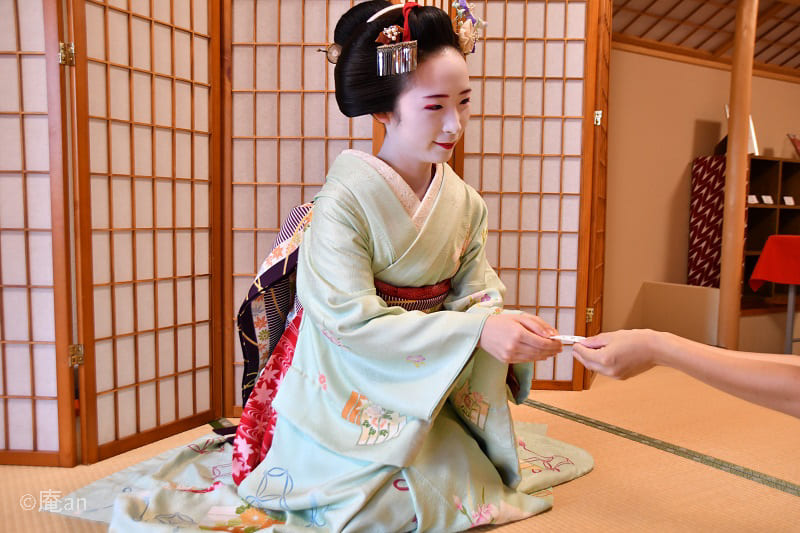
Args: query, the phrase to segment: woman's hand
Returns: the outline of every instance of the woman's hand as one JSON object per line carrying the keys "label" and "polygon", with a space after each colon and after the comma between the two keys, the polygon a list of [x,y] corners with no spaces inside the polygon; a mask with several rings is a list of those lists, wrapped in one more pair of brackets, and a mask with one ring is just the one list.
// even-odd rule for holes
{"label": "woman's hand", "polygon": [[500,361],[510,364],[542,360],[553,356],[562,351],[562,343],[548,338],[558,332],[538,316],[527,314],[500,314],[490,316],[486,321],[479,342],[479,346]]}
{"label": "woman's hand", "polygon": [[626,379],[647,371],[657,364],[656,357],[657,350],[655,344],[658,333],[650,330],[621,330],[614,332],[601,334],[582,341],[573,347],[573,354],[587,369],[618,379]]}

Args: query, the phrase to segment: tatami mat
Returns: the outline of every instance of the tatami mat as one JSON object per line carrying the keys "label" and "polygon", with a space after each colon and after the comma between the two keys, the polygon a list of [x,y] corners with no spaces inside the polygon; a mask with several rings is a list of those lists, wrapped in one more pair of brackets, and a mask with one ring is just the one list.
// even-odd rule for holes
{"label": "tatami mat", "polygon": [[596,378],[590,390],[581,392],[534,391],[531,395],[531,399],[592,418],[750,468],[796,484],[800,484],[800,420],[744,401],[712,388],[671,369],[659,367],[630,380],[618,381],[600,375]]}
{"label": "tatami mat", "polygon": [[[525,405],[512,407],[515,419],[547,424],[548,435],[588,450],[595,458],[595,471],[554,489],[553,510],[524,521],[489,529],[503,533],[539,531],[652,531],[663,532],[756,531],[797,531],[800,523],[800,498],[686,459]],[[598,377],[589,392],[533,392],[532,399],[723,459],[796,483],[800,482],[796,460],[800,443],[800,420],[755,407],[700,384],[669,369],[657,369],[630,381],[620,382]],[[22,511],[19,504],[21,496],[47,490],[58,491],[64,495],[95,480],[160,453],[187,443],[211,430],[207,425],[93,465],[69,469],[1,466],[2,531],[103,532],[106,525],[35,511]]]}

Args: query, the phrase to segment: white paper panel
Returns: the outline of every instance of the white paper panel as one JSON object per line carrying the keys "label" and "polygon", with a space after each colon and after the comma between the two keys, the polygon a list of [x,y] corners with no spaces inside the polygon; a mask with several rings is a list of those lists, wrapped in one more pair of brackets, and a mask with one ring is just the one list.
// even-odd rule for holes
{"label": "white paper panel", "polygon": [[181,276],[192,275],[192,265],[193,259],[191,245],[192,247],[192,232],[188,230],[182,230],[180,231],[176,231],[175,237],[176,251],[176,275]]}
{"label": "white paper panel", "polygon": [[95,342],[95,369],[96,389],[99,394],[114,387],[114,383],[113,360],[114,356],[113,349],[113,341],[109,340]]}
{"label": "white paper panel", "polygon": [[207,39],[203,37],[195,36],[194,41],[193,73],[195,81],[201,83],[208,83],[208,48],[209,44]]}
{"label": "white paper panel", "polygon": [[[153,379],[156,375],[155,370],[156,351],[155,350],[155,333],[151,332],[138,334],[138,364],[139,380],[144,381]],[[140,330],[146,329],[140,323]]]}
{"label": "white paper panel", "polygon": [[208,4],[207,0],[192,0],[193,27],[194,31],[205,34],[208,33]]}
{"label": "white paper panel", "polygon": [[196,276],[197,275],[209,274],[209,232],[207,231],[194,231],[195,266],[194,267]]}
{"label": "white paper panel", "polygon": [[105,26],[104,19],[104,11],[103,7],[87,2],[86,1],[85,6],[86,44],[88,57],[102,60],[106,59],[105,54],[105,45],[104,30]]}
{"label": "white paper panel", "polygon": [[512,157],[511,156],[503,158],[503,171],[501,183],[502,183],[503,191],[508,192],[520,192],[520,159],[517,157]]}
{"label": "white paper panel", "polygon": [[[20,228],[24,227],[24,215],[23,188],[21,176],[6,174],[0,180],[0,197],[3,198],[3,209],[0,209],[0,228]],[[0,117],[0,126],[2,126],[2,117]],[[0,151],[3,150],[1,143],[0,145]],[[4,135],[0,130],[0,136]]]}
{"label": "white paper panel", "polygon": [[[555,359],[555,379],[561,381],[572,381],[573,366],[572,347],[573,346],[569,345],[564,347],[563,352],[557,355]],[[573,314],[574,310],[572,310]]]}
{"label": "white paper panel", "polygon": [[154,277],[154,271],[153,252],[154,248],[153,235],[152,231],[136,231],[136,273],[138,279],[150,279]]}
{"label": "white paper panel", "polygon": [[527,268],[538,268],[538,256],[539,234],[535,233],[525,232],[520,234],[520,264]]}
{"label": "white paper panel", "polygon": [[161,228],[168,227],[172,227],[172,218],[173,214],[172,205],[172,182],[168,180],[156,180],[155,184],[156,192],[156,225]]}
{"label": "white paper panel", "polygon": [[169,27],[162,24],[155,23],[152,28],[152,34],[154,50],[159,52],[154,54],[153,63],[153,71],[158,74],[168,75],[172,74],[171,66],[172,58],[172,54],[171,31]]}
{"label": "white paper panel", "polygon": [[560,236],[560,249],[559,268],[566,269],[577,270],[578,250],[578,233],[572,234],[565,233]]}
{"label": "white paper panel", "polygon": [[20,121],[16,116],[0,116],[0,170],[20,170],[22,165],[21,154]]}
{"label": "white paper panel", "polygon": [[112,334],[111,323],[111,289],[107,286],[95,287],[93,291],[94,299],[94,332],[96,338],[108,337]]}
{"label": "white paper panel", "polygon": [[55,325],[53,317],[55,312],[54,295],[52,288],[34,288],[30,290],[31,306],[31,314],[38,319],[32,321],[33,329],[33,340],[41,342],[55,342]]}
{"label": "white paper panel", "polygon": [[[21,56],[23,85],[23,97],[24,110],[27,112],[47,112],[48,108],[47,103],[47,88],[45,66],[45,57],[41,56]],[[16,78],[1,78],[4,79],[17,79]],[[15,85],[13,84],[3,84],[6,85]]]}
{"label": "white paper panel", "polygon": [[197,277],[195,280],[195,320],[200,321],[204,321],[209,320],[209,308],[210,300],[209,277]]}
{"label": "white paper panel", "polygon": [[136,422],[137,421],[135,388],[129,388],[118,392],[118,412],[117,414],[119,422],[119,437],[122,438],[136,434]]}
{"label": "white paper panel", "polygon": [[107,148],[108,144],[107,135],[107,124],[104,120],[90,119],[89,124],[89,142],[91,147],[90,154],[90,172],[95,173],[103,173],[108,172],[108,157]]}
{"label": "white paper panel", "polygon": [[21,231],[3,231],[0,235],[0,244],[2,275],[1,282],[5,285],[23,285],[27,283],[26,264],[28,262],[25,244],[25,234]]}
{"label": "white paper panel", "polygon": [[[175,178],[187,179],[191,178],[191,133],[180,131],[175,131]],[[189,208],[189,206],[184,204],[177,204],[178,213],[185,208]]]}
{"label": "white paper panel", "polygon": [[115,324],[115,334],[120,335],[128,334],[134,332],[134,307],[133,286],[130,284],[115,285],[114,294]]}
{"label": "white paper panel", "polygon": [[177,301],[177,324],[184,324],[192,322],[192,291],[193,285],[191,279],[176,279]]}
{"label": "white paper panel", "polygon": [[27,170],[40,171],[49,171],[49,145],[48,118],[45,116],[27,116],[24,121],[25,149],[25,161]]}
{"label": "white paper panel", "polygon": [[172,123],[172,83],[170,79],[158,76],[154,77],[154,87],[155,111],[154,120],[155,124],[161,126],[170,126]]}
{"label": "white paper panel", "polygon": [[211,375],[209,370],[200,370],[196,372],[195,393],[197,412],[204,412],[210,410],[211,391],[210,389]]}
{"label": "white paper panel", "polygon": [[179,401],[178,406],[178,416],[182,418],[190,416],[194,414],[193,397],[194,393],[191,374],[181,374],[178,378]]}
{"label": "white paper panel", "polygon": [[541,233],[539,237],[540,245],[540,250],[539,267],[543,269],[558,269],[558,255],[557,251],[558,245],[558,234],[554,233]]}
{"label": "white paper panel", "polygon": [[[4,83],[0,85],[0,112],[16,112],[20,111],[19,85],[16,83]],[[16,57],[12,56],[0,56],[0,79],[7,80],[18,80],[18,63]],[[4,50],[7,48],[0,48]]]}
{"label": "white paper panel", "polygon": [[193,333],[191,325],[177,328],[178,354],[178,371],[183,372],[192,369],[192,356],[193,352],[192,347],[192,339]]}
{"label": "white paper panel", "polygon": [[150,69],[150,22],[138,17],[131,17],[131,24],[132,54],[132,65],[137,68],[148,70]]}
{"label": "white paper panel", "polygon": [[[50,178],[49,174],[33,174],[29,173],[26,178],[27,184],[27,216],[28,228],[49,229],[51,226],[51,212],[48,204],[41,199],[50,199]],[[8,211],[15,212],[15,209],[8,209]],[[7,210],[5,204],[3,211]],[[5,181],[5,176],[0,181]],[[21,206],[21,202],[16,205]]]}
{"label": "white paper panel", "polygon": [[157,260],[156,275],[160,278],[174,275],[173,266],[173,236],[172,231],[156,231],[156,252]]}
{"label": "white paper panel", "polygon": [[34,370],[34,393],[38,396],[46,396],[57,397],[57,382],[55,346],[50,344],[38,344],[33,346]]}
{"label": "white paper panel", "polygon": [[209,327],[208,323],[197,324],[195,328],[195,358],[197,367],[202,367],[210,364],[210,344]]}
{"label": "white paper panel", "polygon": [[153,216],[152,195],[152,180],[148,179],[133,179],[133,191],[135,207],[135,227],[140,228],[147,228],[152,227]]}
{"label": "white paper panel", "polygon": [[[135,352],[134,339],[131,335],[117,339],[116,344],[116,355],[117,385],[122,387],[135,383]],[[127,416],[134,414],[131,410]]]}
{"label": "white paper panel", "polygon": [[163,376],[175,372],[174,358],[175,354],[174,343],[175,342],[173,329],[158,331],[157,337],[158,343],[158,366],[158,375]]}
{"label": "white paper panel", "polygon": [[140,430],[143,431],[156,427],[156,384],[152,382],[143,384],[139,388],[140,392],[139,401]]}
{"label": "white paper panel", "polygon": [[[144,126],[133,126],[134,157],[134,174],[138,176],[150,176],[152,173],[152,128]],[[149,113],[146,119],[149,120]]]}
{"label": "white paper panel", "polygon": [[35,403],[37,435],[37,443],[36,448],[40,451],[58,451],[59,447],[59,432],[55,429],[59,427],[58,406],[58,402],[55,400],[37,400]]}
{"label": "white paper panel", "polygon": [[113,63],[125,65],[129,64],[128,37],[128,30],[127,15],[116,10],[110,9],[107,13],[108,32],[107,34],[108,40],[109,60]]}
{"label": "white paper panel", "polygon": [[234,254],[233,261],[233,267],[234,273],[244,273],[254,270],[254,263],[256,260],[253,256],[254,237],[252,232],[235,232],[233,235],[233,250]]}
{"label": "white paper panel", "polygon": [[152,282],[136,284],[137,323],[139,330],[147,330],[155,328],[153,310],[155,306],[154,285]]}
{"label": "white paper panel", "polygon": [[194,179],[199,180],[209,180],[209,144],[208,135],[204,134],[194,134],[194,151],[195,155],[194,166]]}
{"label": "white paper panel", "polygon": [[8,399],[8,425],[9,433],[8,437],[10,449],[19,450],[33,450],[32,400],[24,399]]}
{"label": "white paper panel", "polygon": [[29,314],[26,289],[18,288],[9,288],[7,287],[2,290],[4,329],[4,340],[10,341],[17,340],[29,340],[28,319]]}
{"label": "white paper panel", "polygon": [[5,352],[5,357],[6,373],[12,379],[8,379],[7,384],[8,395],[13,395],[28,396],[32,395],[31,381],[32,377],[31,364],[30,360],[31,354],[29,345],[6,344]]}
{"label": "white paper panel", "polygon": [[157,295],[158,327],[162,327],[174,324],[174,305],[173,282],[170,280],[157,282]]}
{"label": "white paper panel", "polygon": [[174,378],[167,378],[169,379],[159,380],[158,382],[160,406],[159,412],[160,416],[160,422],[162,425],[175,420],[175,382]]}
{"label": "white paper panel", "polygon": [[114,404],[114,393],[109,393],[105,394],[101,394],[97,396],[97,420],[98,444],[103,444],[111,441],[115,439],[115,420],[116,420]]}
{"label": "white paper panel", "polygon": [[192,79],[191,48],[191,37],[189,33],[179,30],[175,30],[174,35],[175,45],[174,56],[175,70],[175,76],[179,78]]}

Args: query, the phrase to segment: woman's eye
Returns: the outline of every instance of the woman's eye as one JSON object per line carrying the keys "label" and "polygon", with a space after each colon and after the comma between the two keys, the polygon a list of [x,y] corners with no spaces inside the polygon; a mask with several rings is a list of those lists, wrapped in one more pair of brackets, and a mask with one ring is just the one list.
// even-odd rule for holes
{"label": "woman's eye", "polygon": [[427,110],[437,110],[442,109],[442,106],[437,104],[432,104],[434,105],[429,105],[424,108]]}
{"label": "woman's eye", "polygon": [[460,105],[465,105],[469,103],[470,103],[471,99],[470,98],[466,98],[460,102]]}

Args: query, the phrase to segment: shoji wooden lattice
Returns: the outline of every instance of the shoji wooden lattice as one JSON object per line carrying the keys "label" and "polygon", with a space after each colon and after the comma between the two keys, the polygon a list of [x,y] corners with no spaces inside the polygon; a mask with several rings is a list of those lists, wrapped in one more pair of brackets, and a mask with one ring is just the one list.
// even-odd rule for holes
{"label": "shoji wooden lattice", "polygon": [[215,249],[220,249],[212,225],[219,175],[216,151],[216,97],[218,84],[218,5],[204,0],[72,0],[72,18],[77,58],[75,77],[77,233],[80,338],[88,355],[82,371],[81,395],[85,449],[90,462],[212,419],[219,401],[215,387],[214,315],[216,307]]}
{"label": "shoji wooden lattice", "polygon": [[38,0],[7,0],[0,3],[0,373],[0,462],[68,466],[75,462],[72,380],[67,353],[70,334],[69,283],[66,237],[66,197],[62,156],[62,106],[57,59],[59,27],[56,1]]}
{"label": "shoji wooden lattice", "polygon": [[[506,305],[540,315],[564,334],[584,333],[584,320],[575,313],[584,309],[585,294],[579,294],[579,240],[583,154],[585,74],[587,3],[583,1],[547,1],[537,2],[489,0],[475,3],[478,12],[483,13],[489,23],[486,37],[468,61],[473,86],[472,119],[465,135],[463,178],[480,191],[489,208],[490,220],[487,254],[507,288]],[[574,369],[570,346],[555,358],[536,364],[534,378],[541,387],[572,388]]]}

